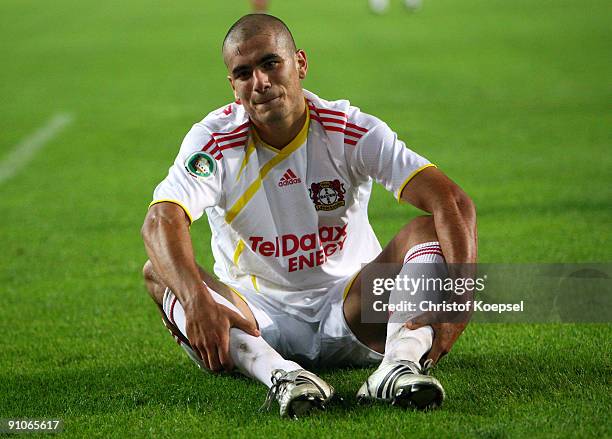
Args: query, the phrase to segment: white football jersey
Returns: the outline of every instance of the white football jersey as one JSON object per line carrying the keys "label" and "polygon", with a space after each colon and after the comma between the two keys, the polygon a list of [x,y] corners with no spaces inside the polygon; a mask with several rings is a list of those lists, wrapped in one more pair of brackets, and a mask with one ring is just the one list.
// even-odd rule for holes
{"label": "white football jersey", "polygon": [[192,222],[206,212],[212,233],[211,245],[215,261],[214,270],[219,279],[237,290],[255,291],[279,308],[309,321],[317,320],[328,289],[334,284],[353,274],[379,254],[381,247],[368,221],[367,210],[373,179],[381,184],[398,198],[404,186],[419,172],[432,164],[424,158],[410,150],[384,122],[361,111],[345,100],[326,101],[304,89],[308,110],[308,117],[302,130],[290,144],[279,150],[264,143],[257,135],[242,105],[233,103],[211,113],[188,132],[168,176],[156,187],[152,204],[166,201],[175,203],[183,208]]}

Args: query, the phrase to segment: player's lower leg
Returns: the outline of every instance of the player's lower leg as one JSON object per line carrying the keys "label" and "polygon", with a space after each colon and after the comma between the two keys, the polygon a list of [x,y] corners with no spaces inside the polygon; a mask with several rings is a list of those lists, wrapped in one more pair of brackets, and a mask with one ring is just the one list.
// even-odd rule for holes
{"label": "player's lower leg", "polygon": [[[261,337],[255,337],[235,328],[230,328],[230,354],[237,369],[246,376],[256,379],[268,387],[272,386],[271,376],[273,370],[278,369],[289,371],[302,369],[300,365],[292,361],[285,360]],[[189,355],[196,363],[199,367],[204,368],[204,364],[190,348],[189,344],[183,341],[188,340],[186,333],[186,320],[183,307],[171,291],[167,290],[164,296],[163,311],[169,322],[176,327],[182,336],[179,342]],[[209,289],[212,296],[215,301],[241,314],[239,310],[224,297]]]}
{"label": "player's lower leg", "polygon": [[[334,393],[334,389],[314,374],[305,370],[297,363],[285,359],[277,352],[261,337],[255,337],[235,328],[230,328],[230,354],[237,369],[245,375],[258,380],[268,387],[269,391],[264,406],[268,409],[273,398],[279,402],[281,416],[296,417],[302,416],[314,409],[325,408],[325,404],[331,399]],[[185,336],[185,316],[183,308],[174,295],[168,290],[164,298],[164,312],[170,322]],[[215,301],[239,313],[241,312],[224,297],[209,289]],[[202,361],[191,349],[188,342],[182,342],[181,345],[190,357],[200,368],[204,367]]]}
{"label": "player's lower leg", "polygon": [[[279,402],[281,416],[294,417],[301,416],[316,408],[324,408],[326,403],[333,397],[334,389],[315,375],[303,369],[299,364],[285,359],[277,352],[261,337],[255,337],[235,328],[230,328],[230,354],[237,369],[242,373],[261,382],[269,388],[265,406],[269,407],[271,400],[275,399]],[[203,361],[191,348],[186,333],[186,321],[184,309],[172,292],[161,285],[150,265],[145,267],[145,277],[150,294],[162,311],[163,321],[177,342],[200,368],[205,369]],[[210,293],[215,301],[244,316],[242,312],[226,298],[209,288]]]}
{"label": "player's lower leg", "polygon": [[[421,365],[420,361],[431,348],[433,339],[433,330],[429,325],[412,331],[404,326],[409,317],[407,313],[396,312],[391,317],[387,327],[387,336],[385,346],[385,354],[380,366],[361,387],[357,395],[360,400],[380,400],[390,402],[395,405],[425,409],[437,407],[441,404],[444,398],[444,391],[440,383],[434,378],[428,375],[431,364]],[[444,263],[442,253],[438,242],[428,242],[417,245],[410,249],[406,255],[404,264],[398,275],[418,279],[422,273],[424,263]],[[390,303],[397,303],[398,299],[392,292]]]}

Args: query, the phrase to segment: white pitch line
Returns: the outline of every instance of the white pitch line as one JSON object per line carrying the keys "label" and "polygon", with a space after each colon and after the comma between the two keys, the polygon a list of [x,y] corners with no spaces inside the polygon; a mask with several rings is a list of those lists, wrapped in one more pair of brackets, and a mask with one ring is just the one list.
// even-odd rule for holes
{"label": "white pitch line", "polygon": [[43,126],[17,144],[9,154],[4,159],[0,161],[0,185],[16,175],[34,156],[36,152],[42,148],[64,128],[74,120],[72,114],[62,113],[54,116]]}

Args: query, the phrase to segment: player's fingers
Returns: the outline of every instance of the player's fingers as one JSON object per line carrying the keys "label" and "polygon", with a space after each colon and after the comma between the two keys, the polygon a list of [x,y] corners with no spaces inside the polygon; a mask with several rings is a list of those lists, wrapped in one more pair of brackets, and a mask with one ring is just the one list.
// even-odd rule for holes
{"label": "player's fingers", "polygon": [[215,372],[221,370],[221,364],[219,360],[217,349],[217,344],[211,343],[207,345],[206,352],[210,368],[210,370]]}
{"label": "player's fingers", "polygon": [[438,337],[438,339],[434,338],[431,349],[426,359],[431,359],[435,366],[438,362],[448,351],[440,340]]}
{"label": "player's fingers", "polygon": [[241,316],[237,313],[232,311],[232,313],[230,316],[230,320],[231,326],[240,329],[249,334],[257,337],[261,335],[255,323],[250,322],[246,319]]}
{"label": "player's fingers", "polygon": [[197,347],[194,345],[192,345],[192,349],[195,353],[202,361],[205,367],[210,370],[210,364],[208,360],[208,357],[205,350],[201,350]]}
{"label": "player's fingers", "polygon": [[429,312],[416,316],[407,321],[404,326],[410,330],[414,330],[424,326],[430,325],[433,320],[431,312]]}
{"label": "player's fingers", "polygon": [[439,361],[443,351],[442,350],[442,346],[440,346],[440,340],[436,338],[434,338],[433,342],[431,345],[431,349],[429,350],[429,354],[427,354],[427,358],[428,360],[432,360],[434,365],[438,364],[438,360]]}
{"label": "player's fingers", "polygon": [[223,369],[229,372],[234,368],[234,366],[229,350],[229,333],[228,336],[222,337],[220,344],[218,346],[218,354],[220,361],[221,365]]}
{"label": "player's fingers", "polygon": [[433,365],[437,365],[437,364],[448,352],[443,350],[441,351],[437,350],[439,351],[434,352],[430,352],[427,358],[432,360],[433,361]]}
{"label": "player's fingers", "polygon": [[436,365],[438,362],[441,356],[441,352],[440,349],[434,348],[432,345],[432,348],[428,354],[427,357],[428,360],[432,360],[434,365]]}
{"label": "player's fingers", "polygon": [[215,352],[210,352],[208,355],[208,360],[210,365],[210,369],[212,372],[216,372],[220,371],[222,367],[218,358],[218,354],[215,350]]}
{"label": "player's fingers", "polygon": [[404,326],[408,329],[413,330],[415,330],[425,325],[415,320],[411,320],[407,322],[406,322]]}

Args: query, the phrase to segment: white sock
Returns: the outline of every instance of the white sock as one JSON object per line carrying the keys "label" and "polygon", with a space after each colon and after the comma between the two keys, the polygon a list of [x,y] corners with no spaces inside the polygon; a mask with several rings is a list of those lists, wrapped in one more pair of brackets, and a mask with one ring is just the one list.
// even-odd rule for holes
{"label": "white sock", "polygon": [[[237,328],[230,328],[230,355],[237,369],[246,376],[256,379],[268,387],[272,385],[271,381],[272,371],[276,369],[282,369],[288,371],[303,369],[299,364],[284,359],[261,337],[254,337]],[[167,289],[164,295],[163,308],[167,317],[180,331],[186,337],[186,320],[184,310],[180,303],[171,291]],[[208,287],[215,301],[244,316],[239,309],[225,298]],[[201,368],[205,368],[203,362],[189,346],[179,343],[195,363]]]}
{"label": "white sock", "polygon": [[[400,360],[408,360],[418,364],[423,355],[431,349],[433,338],[433,329],[428,325],[415,330],[411,330],[405,327],[405,323],[413,314],[396,311],[391,317],[387,327],[387,335],[384,358],[381,365]],[[420,278],[422,267],[418,264],[429,263],[443,263],[444,259],[439,242],[427,242],[413,247],[408,251],[404,259],[404,264],[398,275],[412,278]],[[391,292],[390,303],[398,303],[398,293]]]}

